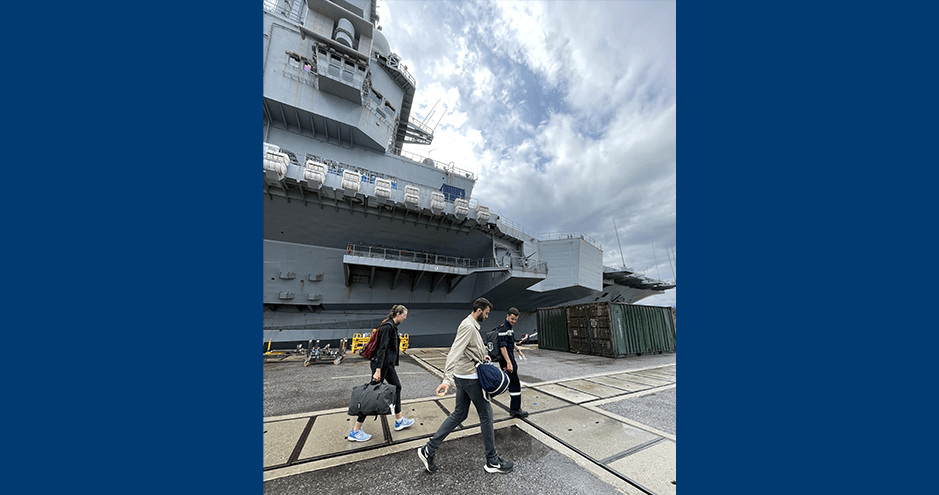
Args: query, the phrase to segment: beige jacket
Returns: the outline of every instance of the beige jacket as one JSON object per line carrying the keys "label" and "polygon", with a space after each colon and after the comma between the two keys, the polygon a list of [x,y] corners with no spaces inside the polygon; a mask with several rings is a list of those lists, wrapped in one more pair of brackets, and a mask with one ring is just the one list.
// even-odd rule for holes
{"label": "beige jacket", "polygon": [[455,338],[448,355],[444,370],[444,381],[452,390],[455,385],[454,375],[473,375],[476,371],[475,362],[484,362],[487,355],[486,348],[479,331],[481,324],[470,314],[459,325]]}

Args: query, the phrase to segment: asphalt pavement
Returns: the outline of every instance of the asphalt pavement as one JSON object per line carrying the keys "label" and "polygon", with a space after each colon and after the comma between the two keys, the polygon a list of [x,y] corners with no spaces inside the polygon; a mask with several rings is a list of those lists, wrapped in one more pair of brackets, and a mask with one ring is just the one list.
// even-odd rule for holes
{"label": "asphalt pavement", "polygon": [[415,425],[398,433],[386,417],[367,420],[364,429],[374,436],[369,442],[348,442],[345,437],[354,419],[346,414],[351,387],[369,382],[369,362],[351,353],[339,366],[326,362],[304,367],[302,357],[264,362],[264,492],[270,494],[309,493],[314,490],[330,493],[470,493],[482,490],[518,494],[556,492],[594,494],[600,493],[673,494],[677,486],[675,467],[676,439],[676,353],[670,353],[614,359],[527,347],[522,349],[527,359],[518,361],[524,409],[532,413],[525,420],[508,416],[508,394],[493,399],[497,448],[501,457],[516,463],[512,474],[485,473],[482,443],[475,411],[446,440],[435,456],[440,469],[432,474],[425,472],[415,450],[429,438],[454,406],[453,393],[440,399],[434,395],[446,357],[447,348],[407,349],[397,370],[402,382],[402,408],[406,417],[416,419]]}

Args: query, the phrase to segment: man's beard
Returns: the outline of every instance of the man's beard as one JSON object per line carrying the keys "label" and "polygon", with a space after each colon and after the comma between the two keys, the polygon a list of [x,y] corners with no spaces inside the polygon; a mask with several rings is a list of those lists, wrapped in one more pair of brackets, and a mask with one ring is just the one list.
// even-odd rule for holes
{"label": "man's beard", "polygon": [[478,322],[482,322],[484,321],[486,317],[481,313],[476,318]]}

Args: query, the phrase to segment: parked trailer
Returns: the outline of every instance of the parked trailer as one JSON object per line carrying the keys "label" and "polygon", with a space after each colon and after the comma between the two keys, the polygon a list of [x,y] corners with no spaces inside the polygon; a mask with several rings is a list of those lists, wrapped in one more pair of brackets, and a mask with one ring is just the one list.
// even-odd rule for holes
{"label": "parked trailer", "polygon": [[631,304],[602,302],[597,303],[561,306],[549,308],[538,308],[539,348],[618,358],[635,355],[651,354],[676,351],[676,328],[671,307],[647,306]]}

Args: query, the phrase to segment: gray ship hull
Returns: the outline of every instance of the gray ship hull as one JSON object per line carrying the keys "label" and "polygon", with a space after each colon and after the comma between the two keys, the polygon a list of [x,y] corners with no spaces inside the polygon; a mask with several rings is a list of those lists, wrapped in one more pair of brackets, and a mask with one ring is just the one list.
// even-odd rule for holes
{"label": "gray ship hull", "polygon": [[291,348],[311,340],[337,345],[340,340],[375,329],[395,303],[409,307],[409,317],[400,329],[412,346],[447,346],[477,297],[485,297],[495,305],[488,325],[499,325],[510,306],[523,312],[515,329],[519,335],[536,332],[536,309],[564,304],[602,301],[635,302],[673,287],[624,271],[614,272],[602,266],[602,247],[583,233],[545,239],[493,214],[472,197],[476,176],[452,163],[444,165],[403,150],[404,144],[431,144],[434,132],[410,115],[417,84],[379,29],[375,3],[369,0],[286,2],[282,0],[265,2],[263,108],[263,340],[274,348]]}

